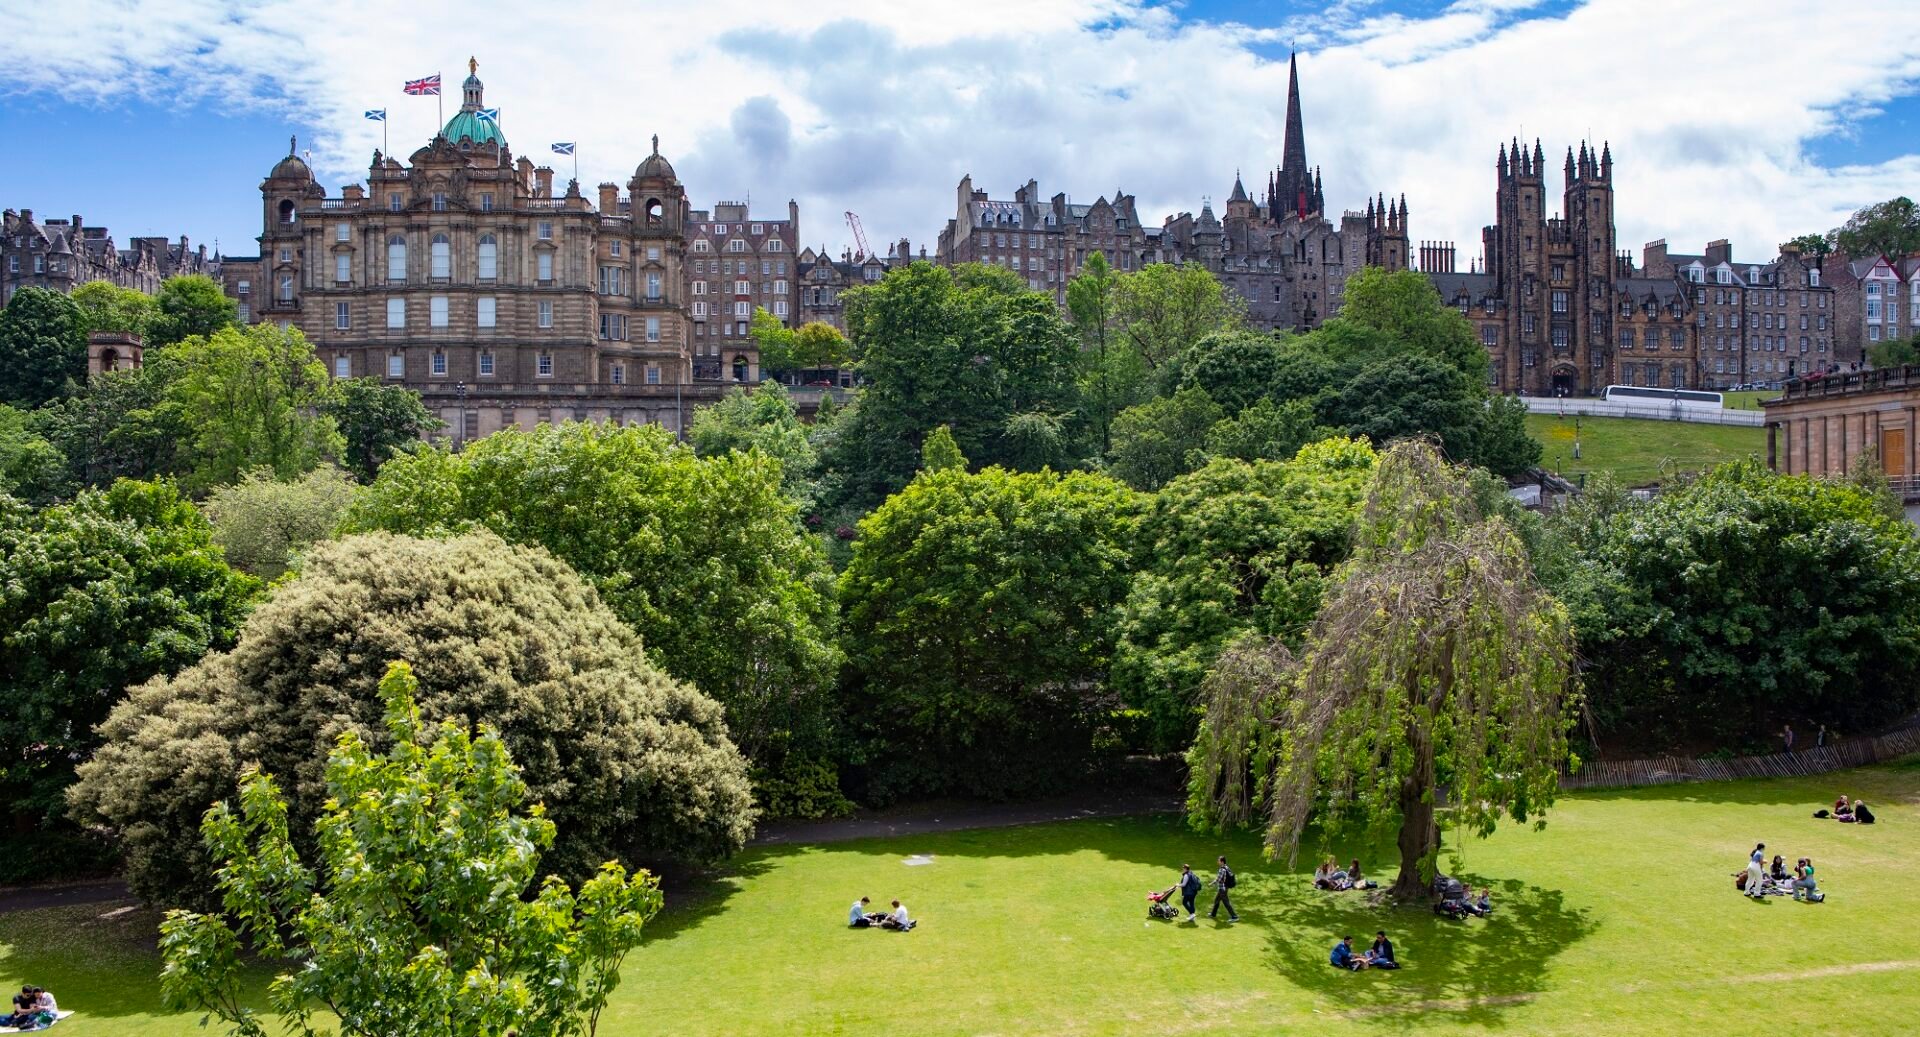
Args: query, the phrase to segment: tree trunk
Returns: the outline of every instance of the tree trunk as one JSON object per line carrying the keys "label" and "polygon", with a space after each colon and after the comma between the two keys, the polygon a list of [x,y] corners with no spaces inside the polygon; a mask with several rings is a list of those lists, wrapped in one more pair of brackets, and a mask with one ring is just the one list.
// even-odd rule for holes
{"label": "tree trunk", "polygon": [[1438,838],[1432,794],[1435,780],[1434,749],[1430,732],[1416,728],[1410,740],[1415,755],[1414,766],[1400,792],[1402,823],[1398,836],[1401,869],[1389,894],[1397,899],[1408,900],[1429,896],[1429,880],[1421,874],[1421,864],[1437,851]]}

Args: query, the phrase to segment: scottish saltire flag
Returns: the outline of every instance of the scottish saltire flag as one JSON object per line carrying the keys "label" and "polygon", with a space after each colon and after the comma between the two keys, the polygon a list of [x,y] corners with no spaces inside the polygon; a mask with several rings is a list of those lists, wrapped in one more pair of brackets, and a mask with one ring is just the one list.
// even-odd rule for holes
{"label": "scottish saltire flag", "polygon": [[374,109],[364,111],[364,118],[368,120],[384,122],[387,117],[387,113],[385,109]]}
{"label": "scottish saltire flag", "polygon": [[551,144],[552,152],[564,155],[572,155],[575,151],[575,142],[562,142],[558,143]]}
{"label": "scottish saltire flag", "polygon": [[407,81],[403,88],[405,94],[420,96],[439,96],[441,92],[441,75],[437,73],[430,77]]}
{"label": "scottish saltire flag", "polygon": [[485,122],[497,124],[500,112],[498,108],[481,108],[476,110],[475,115],[478,120]]}

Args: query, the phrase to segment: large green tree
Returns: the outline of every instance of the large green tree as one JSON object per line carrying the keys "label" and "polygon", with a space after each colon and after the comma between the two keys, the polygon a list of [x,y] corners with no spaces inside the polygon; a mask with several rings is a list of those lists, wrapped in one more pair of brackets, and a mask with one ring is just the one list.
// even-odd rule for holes
{"label": "large green tree", "polygon": [[611,607],[637,630],[656,664],[726,705],[731,734],[758,766],[762,795],[771,795],[786,768],[812,769],[826,751],[828,690],[841,660],[835,641],[831,578],[818,543],[801,529],[797,503],[783,491],[778,461],[758,451],[700,458],[659,426],[625,427],[571,423],[528,431],[508,428],[453,454],[434,449],[390,460],[356,506],[350,526],[427,535],[479,525],[514,543],[539,544],[594,582]]}
{"label": "large green tree", "polygon": [[192,337],[208,337],[225,328],[235,325],[238,319],[238,302],[225,295],[221,285],[210,277],[196,274],[172,276],[163,282],[155,299],[157,313],[149,323],[149,346],[175,345]]}
{"label": "large green tree", "polygon": [[327,798],[327,756],[341,733],[375,737],[384,710],[378,686],[391,660],[414,660],[420,706],[430,719],[492,724],[558,828],[552,867],[577,879],[611,858],[636,864],[671,859],[709,861],[741,848],[755,819],[746,765],[728,737],[720,705],[656,668],[641,640],[571,568],[540,548],[516,546],[484,532],[439,541],[372,533],[310,548],[297,578],[282,585],[250,615],[233,648],[133,690],[98,730],[104,744],[82,768],[68,798],[78,817],[112,828],[123,846],[128,884],[144,897],[190,906],[208,900],[212,865],[197,835],[206,807],[234,794],[249,764],[278,777],[288,797],[293,839],[310,847]]}
{"label": "large green tree", "polygon": [[371,482],[382,464],[397,453],[416,448],[429,435],[444,427],[444,423],[427,409],[417,391],[368,377],[337,381],[325,398],[324,413],[333,419],[343,440],[343,459],[347,468],[363,482]]}
{"label": "large green tree", "polygon": [[1149,371],[1159,372],[1173,364],[1188,347],[1210,335],[1239,329],[1244,319],[1245,304],[1239,295],[1230,291],[1209,271],[1200,265],[1155,263],[1119,277],[1113,293],[1113,321]]}
{"label": "large green tree", "polygon": [[1920,206],[1904,195],[1886,201],[1866,206],[1855,212],[1845,224],[1830,231],[1827,236],[1832,251],[1858,258],[1885,256],[1897,259],[1920,252]]}
{"label": "large green tree", "polygon": [[1204,390],[1189,387],[1167,397],[1158,398],[1124,410],[1115,421],[1110,472],[1135,489],[1152,492],[1173,479],[1206,464],[1206,448],[1209,433],[1227,414]]}
{"label": "large green tree", "polygon": [[332,535],[353,502],[355,485],[343,471],[330,465],[323,465],[290,481],[279,481],[262,471],[250,472],[238,482],[215,489],[203,503],[216,540],[233,567],[270,581],[283,575],[307,547]]}
{"label": "large green tree", "polygon": [[918,467],[920,446],[931,429],[946,424],[964,453],[977,464],[1033,467],[1065,464],[1077,454],[1074,433],[1063,421],[1076,411],[1076,343],[1051,296],[1031,289],[1011,270],[971,264],[951,269],[920,262],[890,272],[880,283],[847,292],[848,322],[866,384],[858,407],[848,413],[826,462],[835,473],[835,504],[865,510],[908,483]]}
{"label": "large green tree", "polygon": [[757,306],[751,319],[750,332],[760,355],[760,368],[764,374],[783,374],[804,370],[843,367],[851,360],[851,348],[847,338],[831,325],[818,321],[809,321],[797,328],[789,328],[782,319]]}
{"label": "large green tree", "polygon": [[32,427],[31,413],[0,403],[0,492],[33,504],[46,504],[69,489],[65,459],[59,450]]}
{"label": "large green tree", "polygon": [[166,406],[167,389],[180,369],[172,350],[147,350],[143,368],[94,375],[82,390],[33,411],[29,420],[32,430],[55,447],[64,459],[68,484],[104,487],[121,478],[149,479],[180,474],[193,436],[179,410]]}
{"label": "large green tree", "polygon": [[1317,610],[1325,577],[1347,554],[1351,527],[1372,476],[1375,454],[1364,441],[1336,439],[1306,446],[1289,462],[1219,460],[1172,481],[1159,491],[1140,523],[1136,553],[1140,561],[1119,624],[1113,672],[1116,690],[1144,721],[1143,744],[1157,751],[1180,751],[1189,743],[1199,716],[1201,681],[1227,643],[1248,634],[1279,636],[1295,644]]}
{"label": "large green tree", "polygon": [[95,729],[130,687],[197,662],[206,652],[231,647],[258,591],[257,581],[228,567],[200,513],[167,485],[123,481],[107,491],[83,491],[71,503],[30,511],[0,496],[0,716],[0,798],[50,823],[65,814],[62,792],[73,780],[74,766],[102,743]]}
{"label": "large green tree", "polygon": [[1503,521],[1479,516],[1465,472],[1448,466],[1427,443],[1403,440],[1382,457],[1356,530],[1353,556],[1339,571],[1298,661],[1280,643],[1250,638],[1221,660],[1207,680],[1205,724],[1192,750],[1191,810],[1215,825],[1245,822],[1262,807],[1268,852],[1292,858],[1311,819],[1328,840],[1356,833],[1372,837],[1396,831],[1400,860],[1393,896],[1424,899],[1439,848],[1438,797],[1444,786],[1453,823],[1474,835],[1490,835],[1502,817],[1538,823],[1556,794],[1578,698],[1572,679],[1573,640],[1566,610],[1534,581],[1524,546]]}
{"label": "large green tree", "polygon": [[147,336],[159,312],[155,297],[134,289],[121,287],[103,280],[89,282],[74,289],[70,297],[81,311],[83,328],[88,332],[107,332]]}
{"label": "large green tree", "polygon": [[608,862],[576,892],[555,876],[533,887],[540,855],[554,844],[556,828],[522,776],[499,732],[484,724],[477,737],[449,718],[430,732],[412,697],[418,683],[405,663],[396,663],[382,682],[388,749],[378,754],[352,730],[341,735],[327,763],[316,867],[307,865],[289,824],[290,806],[271,776],[249,767],[234,803],[222,802],[208,811],[201,830],[215,860],[224,914],[171,911],[162,925],[162,995],[171,1008],[203,1010],[242,1037],[265,1037],[270,1031],[242,998],[241,932],[261,957],[293,966],[274,979],[269,995],[283,1031],[315,1037],[337,1022],[340,1034],[363,1037],[445,1037],[452,1034],[591,1035],[620,976],[621,963],[663,901],[655,878]]}
{"label": "large green tree", "polygon": [[1623,499],[1603,510],[1575,508],[1549,525],[1569,555],[1553,582],[1575,616],[1594,713],[1604,732],[1643,742],[1761,739],[1783,719],[1857,729],[1902,715],[1920,701],[1920,548],[1909,525],[1885,509],[1880,496],[1849,482],[1776,475],[1754,461],[1729,464],[1643,504]]}
{"label": "large green tree", "polygon": [[30,286],[17,290],[0,314],[0,401],[30,408],[69,394],[87,379],[87,333],[80,309],[69,297],[49,289]]}
{"label": "large green tree", "polygon": [[764,382],[755,387],[733,387],[718,401],[695,411],[687,439],[701,457],[720,457],[735,452],[757,451],[780,462],[783,486],[804,510],[810,511],[816,496],[815,478],[818,461],[806,424],[801,421],[786,388],[777,382]]}
{"label": "large green tree", "polygon": [[867,795],[880,800],[907,793],[962,792],[1001,795],[1043,787],[1085,767],[1093,730],[1113,712],[1103,689],[1117,611],[1129,583],[1129,535],[1138,507],[1136,495],[1113,480],[1092,474],[1014,473],[996,467],[969,474],[960,466],[925,471],[861,523],[861,534],[840,584],[852,677],[843,694],[863,725]]}
{"label": "large green tree", "polygon": [[237,480],[245,471],[264,467],[277,478],[292,478],[343,452],[345,446],[330,408],[337,389],[303,333],[259,323],[245,328],[225,327],[206,337],[194,337],[161,352],[169,353],[179,370],[164,388],[164,404],[192,436],[185,445],[186,482],[202,490]]}

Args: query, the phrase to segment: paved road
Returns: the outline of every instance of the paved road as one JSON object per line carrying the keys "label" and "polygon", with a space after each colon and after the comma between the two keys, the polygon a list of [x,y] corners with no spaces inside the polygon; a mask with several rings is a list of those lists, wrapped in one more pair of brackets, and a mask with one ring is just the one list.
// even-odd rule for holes
{"label": "paved road", "polygon": [[0,914],[15,911],[33,910],[81,904],[128,902],[135,900],[122,881],[115,879],[69,884],[0,888]]}

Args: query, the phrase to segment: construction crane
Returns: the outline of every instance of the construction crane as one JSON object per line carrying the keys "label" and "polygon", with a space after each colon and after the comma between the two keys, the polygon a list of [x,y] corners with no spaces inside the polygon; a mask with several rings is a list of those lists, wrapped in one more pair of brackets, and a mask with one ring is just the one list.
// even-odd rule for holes
{"label": "construction crane", "polygon": [[858,214],[852,211],[846,211],[843,215],[853,234],[858,251],[855,257],[856,261],[862,261],[872,254],[865,234],[862,222]]}

